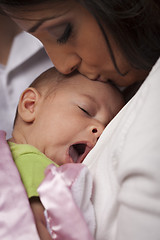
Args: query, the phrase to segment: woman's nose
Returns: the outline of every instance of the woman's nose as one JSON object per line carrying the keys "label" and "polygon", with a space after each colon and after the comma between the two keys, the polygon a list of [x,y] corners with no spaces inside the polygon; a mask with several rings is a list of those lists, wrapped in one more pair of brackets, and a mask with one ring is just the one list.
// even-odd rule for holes
{"label": "woman's nose", "polygon": [[81,62],[81,58],[77,55],[75,54],[71,54],[65,57],[61,58],[62,59],[58,62],[55,61],[55,66],[60,73],[61,71],[61,73],[66,75],[71,73],[76,70],[79,66]]}

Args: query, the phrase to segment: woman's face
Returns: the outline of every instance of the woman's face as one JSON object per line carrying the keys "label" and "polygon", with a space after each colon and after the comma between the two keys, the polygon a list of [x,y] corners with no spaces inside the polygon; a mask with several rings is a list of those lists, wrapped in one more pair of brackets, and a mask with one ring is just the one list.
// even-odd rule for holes
{"label": "woman's face", "polygon": [[117,72],[111,59],[107,44],[101,31],[94,17],[82,6],[74,0],[68,0],[58,4],[50,3],[50,5],[44,4],[40,4],[27,11],[14,10],[14,14],[8,11],[9,14],[14,15],[13,20],[16,21],[21,28],[29,32],[40,40],[43,44],[51,60],[59,71],[64,74],[68,74],[76,68],[80,73],[93,80],[105,81],[110,80],[120,86],[127,86],[137,81],[145,80],[144,79],[147,73],[143,71],[133,69],[125,58],[106,28],[106,32],[110,42],[112,50],[114,54],[117,65],[121,73],[126,73],[126,75],[122,76]]}

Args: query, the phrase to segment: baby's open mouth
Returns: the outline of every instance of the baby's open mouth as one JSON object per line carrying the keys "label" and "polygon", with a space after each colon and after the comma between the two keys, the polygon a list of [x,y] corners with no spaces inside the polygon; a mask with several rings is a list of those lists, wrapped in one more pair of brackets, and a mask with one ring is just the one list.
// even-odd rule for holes
{"label": "baby's open mouth", "polygon": [[91,148],[86,145],[88,144],[82,143],[77,143],[79,144],[74,144],[69,147],[69,155],[72,159],[74,163],[78,163],[82,162],[91,149]]}

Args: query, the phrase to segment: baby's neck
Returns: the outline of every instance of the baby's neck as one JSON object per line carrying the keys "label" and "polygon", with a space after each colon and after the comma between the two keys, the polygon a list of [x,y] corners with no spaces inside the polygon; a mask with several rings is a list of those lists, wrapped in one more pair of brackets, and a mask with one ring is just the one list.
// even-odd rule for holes
{"label": "baby's neck", "polygon": [[19,144],[27,144],[26,137],[25,139],[25,134],[24,134],[18,129],[14,129],[12,133],[12,137],[9,139],[8,140],[8,141],[13,142]]}

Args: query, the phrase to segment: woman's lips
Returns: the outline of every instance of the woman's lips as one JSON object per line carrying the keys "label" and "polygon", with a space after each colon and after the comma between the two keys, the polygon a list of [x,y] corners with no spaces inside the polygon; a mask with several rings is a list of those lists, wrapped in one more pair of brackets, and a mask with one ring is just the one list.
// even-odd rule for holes
{"label": "woman's lips", "polygon": [[97,81],[104,82],[106,83],[108,80],[109,79],[104,79],[100,74],[97,78]]}

